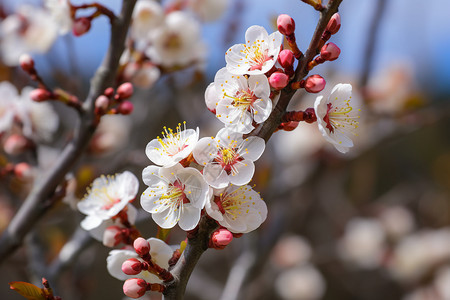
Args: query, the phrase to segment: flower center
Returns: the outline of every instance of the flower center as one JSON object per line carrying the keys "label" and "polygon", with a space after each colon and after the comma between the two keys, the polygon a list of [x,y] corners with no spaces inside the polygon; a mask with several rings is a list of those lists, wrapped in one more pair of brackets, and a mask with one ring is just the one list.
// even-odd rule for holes
{"label": "flower center", "polygon": [[350,116],[349,114],[353,111],[353,107],[351,107],[348,99],[343,106],[333,106],[331,102],[327,104],[327,113],[323,119],[327,125],[326,124],[326,128],[332,133],[334,133],[335,129],[348,127],[356,129],[359,125],[359,121],[354,120],[359,118],[359,116]]}
{"label": "flower center", "polygon": [[183,122],[184,126],[184,129],[181,128],[181,124],[180,122],[176,128],[176,133],[170,128],[163,127],[164,131],[162,132],[163,138],[157,137],[157,139],[161,145],[160,151],[164,152],[167,156],[173,156],[177,154],[183,150],[187,147],[186,142],[185,134],[184,133],[186,129],[185,126],[185,122]]}
{"label": "flower center", "polygon": [[237,148],[235,144],[234,142],[234,145],[230,145],[228,148],[222,147],[221,146],[217,154],[215,161],[218,162],[227,173],[228,175],[233,174],[237,174],[238,172],[235,166],[234,165],[238,162],[242,160],[242,159],[237,152]]}
{"label": "flower center", "polygon": [[160,197],[160,200],[165,201],[164,205],[167,206],[174,206],[178,208],[179,207],[183,204],[189,203],[190,202],[186,195],[184,191],[185,190],[185,186],[180,182],[177,179],[174,183],[169,185],[168,190],[165,194]]}
{"label": "flower center", "polygon": [[220,194],[220,196],[215,198],[215,203],[219,206],[219,210],[222,214],[226,214],[234,220],[239,217],[242,213],[242,209],[244,204],[248,203],[247,195],[246,197],[245,192],[244,185],[236,190],[230,193]]}
{"label": "flower center", "polygon": [[182,41],[179,35],[173,33],[168,35],[166,40],[164,44],[164,47],[168,50],[175,50],[180,49],[182,45]]}
{"label": "flower center", "polygon": [[224,96],[233,99],[232,105],[237,108],[243,111],[250,111],[253,107],[254,102],[258,99],[251,90],[247,89],[249,90],[243,91],[245,90],[238,91],[234,97],[230,96],[225,93]]}
{"label": "flower center", "polygon": [[256,70],[262,70],[263,65],[264,66],[265,62],[272,60],[273,57],[268,55],[268,49],[264,50],[261,49],[261,44],[257,44],[250,47],[245,46],[245,52],[247,52],[246,58],[250,60],[250,66],[249,71]]}

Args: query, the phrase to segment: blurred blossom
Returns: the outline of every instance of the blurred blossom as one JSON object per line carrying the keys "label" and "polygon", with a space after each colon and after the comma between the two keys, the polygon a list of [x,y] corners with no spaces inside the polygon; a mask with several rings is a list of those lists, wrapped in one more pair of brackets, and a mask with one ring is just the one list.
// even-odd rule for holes
{"label": "blurred blossom", "polygon": [[165,19],[164,24],[152,32],[151,37],[152,45],[145,51],[152,61],[166,67],[183,66],[201,61],[205,58],[207,51],[204,43],[201,38],[200,24],[186,13],[181,11],[175,11],[167,15]]}
{"label": "blurred blossom", "polygon": [[272,253],[271,258],[272,263],[277,267],[286,268],[292,267],[298,265],[302,265],[307,263],[311,257],[312,253],[312,249],[307,240],[299,235],[290,235],[281,238],[275,246]]}
{"label": "blurred blossom", "polygon": [[90,144],[89,149],[92,153],[97,154],[105,154],[117,151],[127,145],[129,141],[131,127],[132,125],[129,117],[121,115],[106,115],[102,117],[102,118],[100,123],[95,132]]}
{"label": "blurred blossom", "polygon": [[16,13],[8,16],[0,23],[0,54],[4,63],[9,66],[15,66],[19,64],[19,57],[25,53],[45,53],[49,50],[56,38],[58,29],[55,23],[47,11],[39,7],[27,5],[20,5]]}
{"label": "blurred blossom", "polygon": [[401,281],[409,282],[416,281],[435,265],[444,261],[450,258],[450,228],[444,228],[437,230],[425,230],[414,233],[401,239],[397,246],[395,248],[390,262],[389,263],[389,270],[393,277]]}
{"label": "blurred blossom", "polygon": [[44,0],[45,6],[49,11],[58,28],[59,34],[63,35],[67,33],[72,30],[73,21],[71,16],[71,12],[69,0]]}
{"label": "blurred blossom", "polygon": [[37,103],[31,100],[29,95],[33,88],[29,87],[25,87],[22,91],[21,95],[19,95],[16,88],[10,83],[6,81],[0,83],[0,133],[4,133],[13,129],[14,125],[19,125],[24,136],[35,141],[49,141],[59,125],[59,120],[58,116],[49,103]]}
{"label": "blurred blossom", "polygon": [[401,206],[392,206],[394,207],[389,207],[383,210],[380,215],[379,218],[388,236],[389,236],[395,239],[399,238],[413,231],[414,227],[414,220],[412,215],[409,210]]}
{"label": "blurred blossom", "polygon": [[366,218],[354,218],[347,223],[344,235],[339,242],[338,247],[339,255],[345,260],[361,268],[370,269],[378,267],[382,261],[385,250],[385,233],[382,226],[378,220]]}
{"label": "blurred blossom", "polygon": [[276,290],[283,300],[311,300],[320,299],[325,292],[326,286],[325,280],[319,271],[311,265],[304,265],[289,269],[280,274],[275,280],[275,286]]}
{"label": "blurred blossom", "polygon": [[368,83],[367,92],[370,107],[377,113],[390,114],[395,114],[400,113],[406,109],[409,102],[413,101],[418,94],[416,84],[414,81],[414,74],[412,64],[404,62],[391,65],[381,70],[377,75],[372,77]]}
{"label": "blurred blossom", "polygon": [[447,300],[447,298],[440,298],[437,293],[433,288],[429,287],[421,287],[417,289],[406,295],[402,300]]}
{"label": "blurred blossom", "polygon": [[163,9],[160,4],[156,1],[152,0],[138,0],[133,11],[131,30],[132,36],[137,39],[147,40],[150,32],[162,24],[164,19],[164,13]]}
{"label": "blurred blossom", "polygon": [[450,299],[450,265],[447,265],[443,267],[438,271],[434,281],[434,285],[439,294],[442,299]]}
{"label": "blurred blossom", "polygon": [[203,21],[208,22],[214,21],[218,19],[222,16],[226,9],[228,5],[229,0],[187,0],[187,4],[190,9]]}

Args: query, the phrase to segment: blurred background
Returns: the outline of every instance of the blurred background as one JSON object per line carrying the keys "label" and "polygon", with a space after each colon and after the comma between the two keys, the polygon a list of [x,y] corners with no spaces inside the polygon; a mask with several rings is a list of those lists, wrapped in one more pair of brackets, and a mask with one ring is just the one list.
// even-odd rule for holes
{"label": "blurred background", "polygon": [[[325,94],[337,83],[352,83],[354,96],[363,106],[359,132],[349,153],[342,155],[323,139],[316,124],[301,124],[292,131],[278,131],[271,138],[263,156],[256,164],[254,183],[269,207],[268,219],[258,230],[235,240],[224,250],[209,250],[203,255],[188,284],[186,299],[294,299],[303,300],[326,299],[361,299],[450,300],[450,56],[445,52],[450,45],[450,2],[443,0],[422,1],[416,0],[343,0],[339,10],[342,22],[341,30],[330,39],[341,48],[340,59],[317,66],[309,74],[320,74],[327,82]],[[225,66],[224,52],[234,44],[243,42],[246,29],[252,25],[260,25],[273,32],[278,14],[287,13],[296,21],[296,37],[300,49],[305,51],[314,31],[320,14],[302,1],[229,0],[214,20],[193,9],[189,12],[201,27],[201,46],[205,51],[191,64],[180,67],[160,66],[157,78],[133,82],[136,88],[132,99],[135,109],[131,116],[110,115],[103,119],[85,154],[67,178],[71,192],[44,216],[27,238],[23,247],[0,266],[0,299],[22,299],[9,288],[8,281],[23,281],[39,283],[42,276],[46,277],[58,295],[65,299],[123,299],[122,282],[110,276],[106,269],[107,248],[79,228],[83,215],[76,210],[75,203],[84,196],[87,187],[96,176],[129,170],[139,177],[144,167],[151,164],[144,152],[146,144],[160,133],[163,126],[173,127],[185,119],[188,128],[200,127],[200,137],[213,136],[223,125],[205,108],[204,91],[218,70]],[[89,83],[107,48],[110,27],[105,16],[94,20],[90,31],[78,38],[68,33],[58,36],[46,50],[31,52],[38,70],[49,86],[62,88],[84,99],[89,88]],[[0,177],[0,231],[4,230],[41,172],[50,168],[71,135],[77,113],[58,103],[52,103],[51,108],[60,118],[50,138],[36,139],[38,145],[33,153],[14,155],[6,148],[7,134],[1,134],[0,166],[26,161],[32,165],[32,175],[21,178],[10,176]],[[7,54],[20,48],[10,46],[5,21],[25,4],[43,8],[42,1],[0,0],[0,54],[0,80],[10,82],[20,92],[26,86],[37,87]],[[317,95],[298,91],[289,108],[303,110],[312,106]],[[155,236],[157,229],[149,215],[140,210],[137,226],[147,237]],[[168,243],[177,244],[185,237],[180,229],[174,229]],[[99,1],[116,13],[120,10],[120,0]],[[2,104],[7,94],[0,89],[0,121],[6,114]],[[147,299],[158,299],[158,294],[147,294]],[[41,122],[46,122],[49,113],[40,117]],[[168,8],[174,1],[162,1]]]}

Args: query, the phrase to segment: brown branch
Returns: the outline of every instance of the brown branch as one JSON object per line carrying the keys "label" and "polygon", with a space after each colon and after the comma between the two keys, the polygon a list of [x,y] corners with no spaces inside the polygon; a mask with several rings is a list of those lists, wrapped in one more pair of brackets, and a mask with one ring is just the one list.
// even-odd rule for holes
{"label": "brown branch", "polygon": [[50,201],[58,185],[80,156],[87,145],[95,130],[96,126],[94,111],[94,103],[96,98],[108,87],[114,85],[114,81],[117,71],[120,57],[124,49],[125,41],[129,25],[131,20],[131,16],[136,0],[126,0],[123,4],[120,16],[114,20],[111,25],[111,37],[108,50],[105,59],[98,69],[91,82],[91,87],[87,98],[83,105],[83,110],[76,125],[74,138],[71,141],[63,150],[57,162],[55,167],[42,176],[42,180],[36,182],[31,192],[0,238],[0,263],[4,260],[20,246],[24,237],[36,223],[54,203],[54,201]]}
{"label": "brown branch", "polygon": [[[170,270],[175,279],[172,283],[168,285],[164,293],[164,300],[178,300],[183,299],[187,283],[192,272],[203,252],[207,250],[209,239],[211,234],[217,227],[217,223],[204,215],[199,225],[199,231],[194,237],[188,240],[187,246],[174,268]],[[333,14],[337,12],[340,4],[343,0],[330,0],[326,8],[321,11],[319,20],[312,39],[308,48],[304,56],[300,58],[294,77],[291,82],[298,81],[306,76],[309,72],[307,68],[309,62],[312,61],[318,52],[322,35],[327,25]],[[257,135],[262,138],[267,142],[273,133],[281,123],[283,115],[285,114],[287,106],[297,90],[290,89],[288,85],[282,92],[278,102],[268,119],[262,126]]]}

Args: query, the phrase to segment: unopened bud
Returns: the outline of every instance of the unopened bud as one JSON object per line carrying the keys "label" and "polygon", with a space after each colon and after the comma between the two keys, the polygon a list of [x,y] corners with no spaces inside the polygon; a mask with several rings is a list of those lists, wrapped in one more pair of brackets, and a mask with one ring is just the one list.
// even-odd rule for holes
{"label": "unopened bud", "polygon": [[277,25],[278,31],[284,35],[288,36],[293,34],[295,30],[295,22],[289,15],[285,14],[282,14],[278,16],[277,21]]}
{"label": "unopened bud", "polygon": [[34,61],[30,55],[28,54],[22,54],[19,59],[19,62],[22,69],[28,73],[33,71],[34,69]]}
{"label": "unopened bud", "polygon": [[129,258],[131,259],[127,259],[122,265],[122,271],[127,275],[135,275],[139,274],[142,270],[142,264],[138,259],[134,258]]}
{"label": "unopened bud", "polygon": [[44,89],[41,89],[37,88],[39,89],[34,89],[34,90],[30,92],[30,97],[33,101],[38,102],[47,101],[45,100],[51,99],[52,94],[48,91]]}
{"label": "unopened bud", "polygon": [[121,102],[118,106],[118,112],[121,114],[126,115],[131,114],[134,108],[133,104],[129,101],[123,101],[125,102]]}
{"label": "unopened bud", "polygon": [[85,17],[81,17],[77,19],[75,19],[73,24],[72,31],[75,36],[80,36],[88,32],[91,26],[91,21],[89,18]]}
{"label": "unopened bud", "polygon": [[126,99],[130,98],[133,94],[133,86],[131,83],[127,82],[122,84],[117,88],[117,93],[120,99]]}
{"label": "unopened bud", "polygon": [[312,75],[306,79],[305,86],[305,90],[310,93],[317,93],[323,90],[326,84],[326,82],[323,77],[322,77],[319,75]]}
{"label": "unopened bud", "polygon": [[32,178],[33,173],[32,169],[30,165],[24,162],[23,162],[15,165],[14,169],[14,173],[16,177],[23,180],[27,180]]}
{"label": "unopened bud", "polygon": [[290,50],[286,49],[279,52],[278,61],[282,67],[286,69],[293,68],[293,66],[295,59],[293,52]]}
{"label": "unopened bud", "polygon": [[279,72],[275,72],[274,74],[273,72],[269,78],[269,83],[271,87],[278,90],[282,89],[287,86],[287,85],[289,81],[289,76],[283,73]]}
{"label": "unopened bud", "polygon": [[281,126],[283,130],[287,131],[291,131],[297,128],[299,124],[299,122],[293,121],[289,121],[291,122],[281,123],[282,126]]}
{"label": "unopened bud", "polygon": [[337,45],[331,42],[329,43],[328,43],[321,48],[320,56],[324,59],[330,61],[336,60],[339,56],[341,51]]}
{"label": "unopened bud", "polygon": [[104,95],[100,95],[95,101],[95,107],[100,110],[104,111],[108,108],[109,104],[109,98]]}
{"label": "unopened bud", "polygon": [[148,241],[141,237],[139,237],[134,241],[133,246],[136,252],[139,256],[142,256],[147,255],[150,251],[150,245]]}
{"label": "unopened bud", "polygon": [[327,25],[326,30],[332,35],[338,32],[341,26],[341,19],[339,13],[335,13],[331,18]]}
{"label": "unopened bud", "polygon": [[132,279],[127,279],[124,283],[123,287],[123,291],[125,295],[131,298],[138,298],[144,295],[147,289],[148,284],[145,280],[138,278],[130,278]]}
{"label": "unopened bud", "polygon": [[7,154],[12,155],[17,155],[23,153],[29,144],[27,139],[24,136],[16,134],[11,134],[6,140],[4,144],[4,150]]}
{"label": "unopened bud", "polygon": [[104,94],[106,97],[111,98],[114,94],[114,89],[111,87],[109,87],[105,89]]}
{"label": "unopened bud", "polygon": [[218,249],[222,249],[231,242],[233,238],[233,234],[228,230],[223,228],[221,228],[212,233],[210,243],[210,247],[213,248]]}
{"label": "unopened bud", "polygon": [[104,246],[109,247],[114,247],[121,243],[123,239],[122,234],[122,230],[120,227],[116,226],[111,226],[107,227],[103,234],[103,239],[102,241]]}

